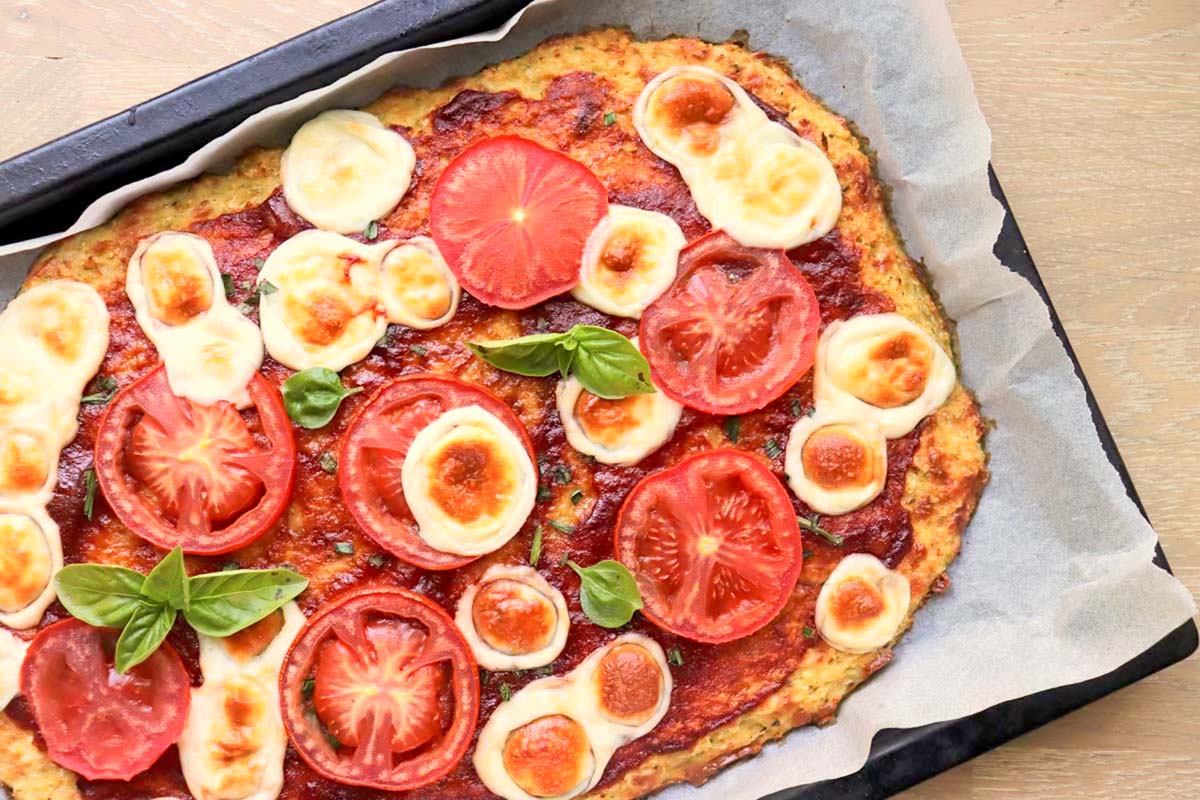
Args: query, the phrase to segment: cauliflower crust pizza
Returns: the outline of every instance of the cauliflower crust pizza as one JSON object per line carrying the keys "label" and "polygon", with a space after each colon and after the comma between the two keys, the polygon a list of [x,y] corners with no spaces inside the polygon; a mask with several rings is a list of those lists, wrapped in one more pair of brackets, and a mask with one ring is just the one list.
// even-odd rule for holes
{"label": "cauliflower crust pizza", "polygon": [[886,665],[920,605],[948,585],[947,571],[988,476],[979,408],[957,378],[953,331],[893,227],[869,158],[850,126],[806,92],[780,61],[742,46],[678,38],[641,43],[622,30],[553,38],[525,55],[432,91],[395,89],[364,109],[326,111],[300,127],[285,150],[250,150],[225,175],[210,175],[137,200],[107,224],[49,247],[0,319],[0,706],[0,779],[16,798],[308,798],[635,798],[683,780],[696,784],[799,726],[831,722],[844,695]]}

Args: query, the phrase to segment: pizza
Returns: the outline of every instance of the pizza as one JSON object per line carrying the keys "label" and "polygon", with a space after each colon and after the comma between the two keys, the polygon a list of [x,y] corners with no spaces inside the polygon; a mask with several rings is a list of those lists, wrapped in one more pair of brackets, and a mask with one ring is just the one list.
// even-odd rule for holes
{"label": "pizza", "polygon": [[637,798],[679,781],[698,783],[799,726],[830,723],[844,695],[885,666],[924,600],[940,592],[987,477],[981,412],[959,379],[953,329],[888,217],[886,195],[853,128],[806,92],[781,61],[738,44],[679,38],[641,42],[622,30],[602,30],[551,39],[524,55],[434,90],[394,89],[363,110],[327,110],[300,126],[286,148],[247,151],[232,168],[138,199],[108,223],[47,248],[0,319],[0,708],[0,781],[22,798],[490,798]]}

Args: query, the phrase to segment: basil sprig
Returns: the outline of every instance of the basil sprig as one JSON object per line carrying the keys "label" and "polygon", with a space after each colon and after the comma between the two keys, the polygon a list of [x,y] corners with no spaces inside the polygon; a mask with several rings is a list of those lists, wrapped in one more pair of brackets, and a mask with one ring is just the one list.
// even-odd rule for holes
{"label": "basil sprig", "polygon": [[323,367],[314,367],[296,373],[283,383],[282,394],[286,410],[290,418],[304,428],[317,429],[325,426],[330,422],[345,398],[362,391],[362,387],[344,388],[336,371]]}
{"label": "basil sprig", "polygon": [[122,674],[146,659],[161,645],[180,614],[200,634],[216,637],[228,636],[256,623],[301,593],[307,585],[307,579],[288,569],[255,570],[243,569],[189,576],[185,572],[182,549],[176,546],[147,576],[119,565],[75,564],[64,567],[54,578],[58,597],[68,612],[85,623],[99,627],[121,628],[114,657],[115,668]]}
{"label": "basil sprig", "polygon": [[637,394],[650,394],[656,391],[649,379],[649,366],[643,355],[630,340],[615,331],[592,325],[576,325],[566,332],[536,334],[508,340],[467,343],[471,350],[486,362],[502,370],[528,376],[543,377],[558,372],[564,377],[574,375],[589,392],[601,398],[615,399]]}
{"label": "basil sprig", "polygon": [[568,566],[577,573],[581,580],[580,601],[584,612],[591,621],[604,628],[617,628],[629,622],[635,612],[644,606],[635,580],[627,568],[619,562],[611,559],[598,562],[584,569],[571,560],[567,561]]}

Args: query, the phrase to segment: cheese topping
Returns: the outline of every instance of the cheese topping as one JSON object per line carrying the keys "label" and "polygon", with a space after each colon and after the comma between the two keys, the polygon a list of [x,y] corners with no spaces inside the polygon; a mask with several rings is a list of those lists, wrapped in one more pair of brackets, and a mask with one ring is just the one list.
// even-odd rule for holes
{"label": "cheese topping", "polygon": [[461,296],[461,288],[432,239],[421,235],[400,243],[384,255],[381,266],[380,289],[388,320],[416,329],[430,329],[443,325],[455,315]]}
{"label": "cheese topping", "polygon": [[404,496],[419,527],[419,535],[431,548],[460,555],[481,555],[498,549],[522,528],[536,501],[537,471],[520,438],[494,415],[475,405],[447,410],[415,436],[400,471]]}
{"label": "cheese topping", "polygon": [[274,800],[283,786],[283,762],[287,741],[279,710],[278,680],[284,655],[304,622],[304,617],[294,602],[231,637],[215,638],[199,635],[201,668],[205,684],[193,689],[188,719],[179,743],[180,762],[190,792],[198,800]]}
{"label": "cheese topping", "polygon": [[551,663],[561,652],[566,642],[569,629],[569,613],[562,593],[551,585],[533,568],[526,566],[494,565],[486,571],[479,581],[468,588],[459,601],[455,619],[481,667],[493,671],[504,671],[535,668]]}
{"label": "cheese topping", "polygon": [[388,128],[374,115],[362,111],[332,110],[322,113],[299,128],[282,156],[281,169],[284,195],[291,209],[318,228],[344,234],[361,232],[373,221],[382,218],[396,206],[409,188],[415,162],[414,149],[401,135]]}
{"label": "cheese topping", "polygon": [[795,423],[789,437],[784,464],[788,484],[796,495],[815,512],[828,515],[844,514],[866,505],[881,493],[887,478],[886,461],[886,438],[871,421],[847,422],[818,415],[803,417]]}
{"label": "cheese topping", "polygon": [[648,732],[661,721],[669,706],[672,681],[663,650],[655,641],[639,634],[625,634],[593,652],[570,673],[533,681],[496,709],[481,729],[474,753],[474,765],[481,780],[490,790],[508,800],[575,797],[596,786],[615,750]]}
{"label": "cheese topping", "polygon": [[634,106],[634,124],[647,148],[679,169],[702,215],[746,246],[788,249],[819,238],[834,227],[840,214],[842,199],[837,173],[822,150],[787,127],[772,121],[739,84],[703,66],[680,66],[665,71],[647,84]]}
{"label": "cheese topping", "polygon": [[679,226],[669,217],[661,213],[617,205],[609,205],[609,211],[588,237],[583,254],[579,283],[572,291],[572,295],[581,302],[605,313],[623,317],[640,318],[643,310],[670,286],[676,275],[680,250],[685,246],[686,240]]}
{"label": "cheese topping", "polygon": [[818,345],[814,375],[814,394],[818,407],[845,418],[873,421],[887,438],[901,437],[913,430],[922,419],[938,409],[949,396],[956,383],[956,372],[952,361],[927,333],[898,313],[859,316],[831,323],[824,332]]}
{"label": "cheese topping", "polygon": [[4,709],[13,698],[20,693],[20,672],[29,643],[18,638],[9,631],[0,629],[0,712]]}
{"label": "cheese topping", "polygon": [[16,629],[30,628],[37,624],[46,608],[56,597],[52,578],[63,564],[59,529],[41,506],[30,504],[26,509],[0,508],[0,623]]}
{"label": "cheese topping", "polygon": [[833,648],[851,653],[865,653],[888,644],[895,636],[908,611],[910,600],[909,582],[905,576],[888,568],[874,556],[860,553],[844,557],[823,585],[817,599],[815,619],[819,633]]}
{"label": "cheese topping", "polygon": [[172,393],[206,406],[223,400],[243,408],[250,404],[247,386],[264,359],[260,329],[228,303],[222,284],[222,278],[210,244],[202,237],[168,230],[141,240],[129,264],[125,288],[141,327],[160,352]]}

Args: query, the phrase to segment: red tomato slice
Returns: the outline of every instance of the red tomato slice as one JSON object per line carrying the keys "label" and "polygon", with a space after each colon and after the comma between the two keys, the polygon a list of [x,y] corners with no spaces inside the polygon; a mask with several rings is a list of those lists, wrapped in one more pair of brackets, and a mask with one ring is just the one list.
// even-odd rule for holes
{"label": "red tomato slice", "polygon": [[782,251],[747,248],[719,230],[694,241],[681,253],[678,273],[673,285],[644,311],[640,326],[640,348],[648,360],[655,384],[674,400],[707,413],[730,415],[758,410],[785,393],[813,364],[821,318],[817,299],[810,285]]}
{"label": "red tomato slice", "polygon": [[262,535],[278,521],[290,499],[295,473],[296,454],[292,431],[278,391],[260,375],[255,375],[248,387],[253,410],[241,413],[229,403],[202,406],[172,395],[164,369],[160,367],[121,391],[110,403],[100,422],[96,439],[94,461],[99,486],[118,519],[137,535],[166,550],[180,544],[188,554],[221,554],[245,545]]}
{"label": "red tomato slice", "polygon": [[[290,738],[301,758],[319,775],[343,783],[395,792],[421,787],[440,779],[458,764],[472,740],[479,713],[479,670],[468,645],[448,614],[431,601],[406,589],[370,588],[355,592],[312,615],[289,651],[280,678],[282,716]],[[304,688],[309,678],[313,678],[311,697]]]}
{"label": "red tomato slice", "polygon": [[128,780],[150,767],[183,732],[190,701],[189,676],[176,651],[165,642],[146,660],[120,676],[112,663],[119,631],[95,628],[70,618],[46,627],[33,639],[21,669],[21,690],[27,699],[52,761],[91,780],[106,779]]}
{"label": "red tomato slice", "polygon": [[791,594],[802,568],[802,539],[797,519],[785,489],[764,464],[742,451],[726,449],[701,453],[640,481],[627,496],[618,517],[615,535],[616,557],[634,574],[642,596],[645,616],[664,629],[698,642],[721,643],[744,637],[763,627],[779,613]]}
{"label": "red tomato slice", "polygon": [[397,379],[381,387],[359,410],[347,426],[339,457],[338,483],[343,500],[360,527],[382,547],[408,563],[430,570],[453,569],[474,561],[479,556],[461,556],[434,549],[422,539],[404,497],[401,481],[401,467],[412,441],[421,430],[443,413],[455,408],[476,405],[495,416],[519,436],[534,464],[537,460],[528,433],[522,423],[502,400],[481,387],[454,379],[429,375],[414,375]]}
{"label": "red tomato slice", "polygon": [[562,154],[517,136],[502,136],[477,142],[454,158],[440,175],[431,199],[430,226],[435,243],[463,288],[485,303],[509,309],[526,308],[575,286],[586,238],[607,212],[607,192],[598,179],[584,166]]}

